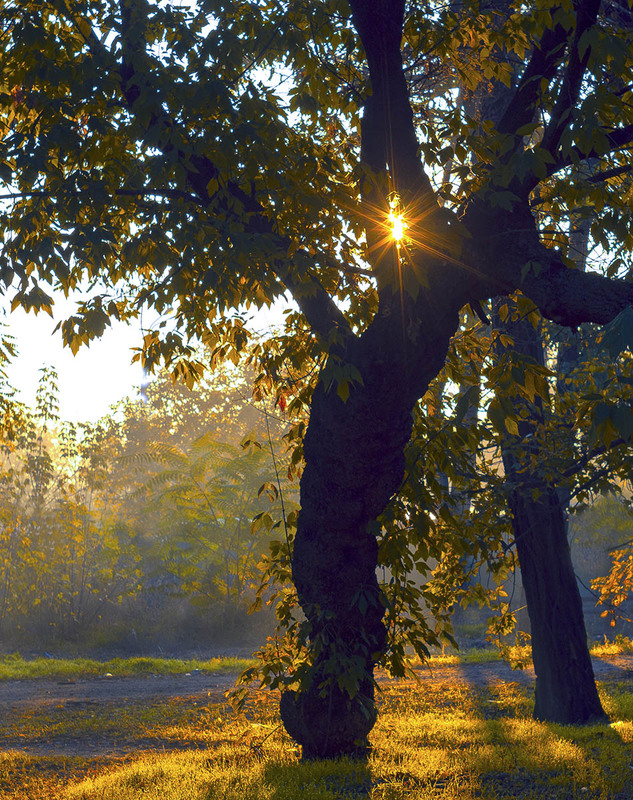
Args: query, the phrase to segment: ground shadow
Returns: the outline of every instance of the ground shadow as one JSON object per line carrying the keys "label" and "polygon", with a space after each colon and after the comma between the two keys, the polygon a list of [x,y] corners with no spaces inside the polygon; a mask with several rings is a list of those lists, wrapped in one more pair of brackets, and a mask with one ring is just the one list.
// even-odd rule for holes
{"label": "ground shadow", "polygon": [[[507,681],[489,677],[484,681],[472,682],[472,671],[458,669],[462,682],[470,687],[472,708],[485,729],[487,742],[521,754],[513,769],[483,772],[477,776],[482,797],[519,798],[551,793],[559,800],[570,800],[580,797],[590,799],[605,796],[605,786],[600,787],[601,778],[610,778],[612,786],[621,787],[607,794],[615,800],[629,800],[633,797],[632,748],[618,733],[616,725],[606,723],[583,726],[569,726],[551,723],[533,723],[544,728],[551,736],[551,741],[540,741],[531,752],[512,724],[513,720],[531,720],[534,704],[534,681]],[[625,685],[633,690],[632,672],[629,668],[606,663],[604,668],[595,671],[608,679],[609,685]],[[551,768],[543,768],[543,748],[551,747]],[[583,776],[582,785],[570,785],[570,773]],[[560,739],[572,746],[566,749],[560,745]],[[561,752],[568,755],[569,761],[561,760]],[[582,768],[574,772],[574,762]]]}
{"label": "ground shadow", "polygon": [[309,761],[298,761],[293,764],[270,763],[265,770],[265,782],[275,790],[270,796],[271,800],[288,800],[292,796],[299,798],[310,795],[315,786],[328,790],[338,800],[365,800],[370,797],[374,786],[371,772],[366,762],[355,760],[339,759],[337,760]]}

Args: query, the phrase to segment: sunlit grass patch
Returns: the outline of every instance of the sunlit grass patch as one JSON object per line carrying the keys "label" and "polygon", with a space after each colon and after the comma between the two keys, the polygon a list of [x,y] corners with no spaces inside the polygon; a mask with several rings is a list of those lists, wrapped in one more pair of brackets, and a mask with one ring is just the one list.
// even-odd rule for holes
{"label": "sunlit grass patch", "polygon": [[64,796],[65,800],[134,800],[141,797],[145,800],[337,800],[364,796],[371,787],[371,774],[366,766],[347,760],[302,763],[278,742],[268,754],[267,759],[262,759],[240,746],[224,746],[213,752],[180,753],[158,756],[147,755],[112,773],[84,781],[68,789]]}
{"label": "sunlit grass patch", "polygon": [[0,797],[4,800],[58,800],[66,794],[66,789],[73,784],[99,772],[113,768],[113,761],[117,764],[122,760],[102,757],[90,758],[64,757],[44,757],[32,756],[18,750],[0,751]]}
{"label": "sunlit grass patch", "polygon": [[[367,764],[347,760],[301,763],[283,733],[269,740],[262,752],[239,741],[204,752],[146,756],[105,775],[89,779],[65,790],[64,800],[265,800],[344,800],[348,798],[383,800],[505,800],[519,797],[531,800],[551,800],[555,798],[624,798],[631,789],[630,748],[605,726],[590,728],[550,726],[528,720],[442,720],[429,714],[423,719],[387,718],[372,736],[374,751]],[[401,732],[394,747],[394,731]]]}
{"label": "sunlit grass patch", "polygon": [[35,792],[42,792],[41,797],[45,796],[44,792],[51,788],[51,783],[42,776],[33,759],[27,755],[18,751],[9,750],[0,752],[0,797],[7,800],[23,800],[30,796],[36,796]]}
{"label": "sunlit grass patch", "polygon": [[64,729],[43,718],[26,720],[24,730],[35,737],[39,726],[51,737],[82,730],[81,736],[140,736],[147,748],[155,736],[154,752],[136,753],[82,777],[78,768],[64,781],[52,779],[40,758],[40,775],[30,759],[15,753],[5,786],[21,784],[30,791],[7,793],[8,800],[200,800],[478,800],[623,800],[633,796],[633,722],[629,713],[631,698],[628,683],[609,682],[601,685],[602,700],[617,720],[613,725],[581,727],[549,725],[533,721],[531,690],[516,683],[497,681],[487,687],[470,685],[462,677],[448,682],[388,683],[380,696],[380,716],[371,736],[373,750],[366,764],[348,760],[302,763],[297,749],[279,723],[276,698],[262,692],[250,701],[247,715],[235,716],[224,704],[194,704],[195,697],[112,708],[92,718],[90,707],[73,710]]}
{"label": "sunlit grass patch", "polygon": [[122,800],[161,798],[161,800],[193,800],[205,798],[210,776],[206,764],[206,757],[199,753],[177,753],[179,754],[159,755],[151,754],[138,757],[134,762],[104,775],[86,779],[67,789],[62,797],[75,800],[118,798]]}
{"label": "sunlit grass patch", "polygon": [[[455,785],[455,797],[465,798],[476,797],[505,798],[524,797],[548,799],[558,797],[613,797],[627,788],[633,797],[632,757],[629,732],[605,725],[584,727],[545,725],[526,716],[486,718],[484,706],[480,712],[446,713],[445,709],[419,715],[414,712],[407,715],[403,707],[395,714],[384,713],[378,723],[374,739],[376,747],[375,770],[391,788],[389,797],[421,798],[426,796],[421,788],[441,783],[443,796],[452,797],[450,786]],[[407,793],[398,794],[390,776],[406,776],[401,788],[408,788]],[[412,793],[408,791],[413,785],[419,788]]]}
{"label": "sunlit grass patch", "polygon": [[[520,662],[526,664],[531,664],[531,648],[529,644],[510,646],[502,652],[499,648],[492,646],[479,648],[477,647],[433,655],[430,660],[431,664],[445,665],[494,663],[505,660],[506,655],[514,662]],[[591,645],[590,650],[591,655],[595,657],[605,657],[629,654],[633,654],[633,640],[620,634],[612,641],[596,642]]]}
{"label": "sunlit grass patch", "polygon": [[462,663],[489,663],[503,661],[500,651],[496,648],[470,648],[462,651],[433,655],[430,660],[430,664],[447,665],[454,665]]}
{"label": "sunlit grass patch", "polygon": [[35,678],[66,679],[83,677],[112,675],[118,677],[126,677],[144,675],[173,675],[189,673],[197,671],[207,674],[223,674],[238,673],[255,664],[254,660],[232,657],[203,660],[192,659],[188,660],[141,657],[135,657],[123,659],[117,658],[103,662],[85,658],[69,659],[39,658],[27,660],[18,655],[0,656],[0,680],[31,679]]}
{"label": "sunlit grass patch", "polygon": [[218,739],[218,731],[226,717],[227,707],[223,704],[199,702],[190,698],[172,698],[165,700],[123,704],[61,703],[54,708],[21,712],[15,711],[7,713],[0,721],[0,739],[27,746],[31,743],[75,740],[79,742],[97,736],[100,741],[109,740],[119,743],[160,740],[163,746],[178,746],[183,743],[204,745]]}
{"label": "sunlit grass patch", "polygon": [[530,715],[532,706],[531,691],[515,682],[497,681],[490,687],[475,686],[457,676],[453,681],[436,682],[426,681],[423,674],[418,684],[413,684],[411,691],[404,692],[397,683],[386,686],[380,696],[381,710],[385,705],[392,713],[439,714],[451,714],[458,718],[473,716],[492,718],[501,714],[507,716]]}
{"label": "sunlit grass patch", "polygon": [[[462,664],[482,664],[502,662],[508,659],[512,662],[519,662],[523,664],[531,664],[531,647],[527,645],[516,645],[505,648],[503,652],[497,647],[491,645],[487,647],[474,647],[457,651],[453,650],[432,655],[428,662],[429,666],[450,666]],[[413,666],[420,666],[419,662]]]}
{"label": "sunlit grass patch", "polygon": [[633,641],[628,637],[618,634],[612,642],[606,639],[601,643],[594,643],[591,647],[591,655],[599,657],[606,656],[610,656],[633,653]]}
{"label": "sunlit grass patch", "polygon": [[633,721],[633,688],[631,683],[619,682],[609,682],[608,684],[602,683],[598,684],[600,698],[604,709],[611,719],[615,721]]}

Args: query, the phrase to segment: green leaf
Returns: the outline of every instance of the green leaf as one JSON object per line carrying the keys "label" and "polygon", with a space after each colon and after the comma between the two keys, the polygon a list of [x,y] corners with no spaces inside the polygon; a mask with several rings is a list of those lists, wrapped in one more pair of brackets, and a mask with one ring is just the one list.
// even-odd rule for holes
{"label": "green leaf", "polygon": [[629,441],[633,435],[633,407],[629,405],[625,406],[619,406],[613,409],[611,416],[614,424],[621,437],[626,441]]}
{"label": "green leaf", "polygon": [[508,416],[504,419],[505,428],[509,433],[514,436],[519,436],[519,430],[517,421],[514,417]]}
{"label": "green leaf", "polygon": [[343,378],[338,382],[336,392],[337,390],[337,394],[344,403],[348,400],[350,392],[349,384],[347,380]]}
{"label": "green leaf", "polygon": [[489,196],[489,200],[491,207],[497,207],[508,211],[512,211],[516,204],[520,202],[520,199],[517,195],[510,191],[494,191]]}

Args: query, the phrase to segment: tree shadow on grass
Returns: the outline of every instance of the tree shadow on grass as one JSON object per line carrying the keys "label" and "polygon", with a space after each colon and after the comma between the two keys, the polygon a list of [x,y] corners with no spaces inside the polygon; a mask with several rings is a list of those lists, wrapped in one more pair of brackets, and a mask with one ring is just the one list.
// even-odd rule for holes
{"label": "tree shadow on grass", "polygon": [[371,772],[366,762],[346,759],[338,760],[302,761],[292,764],[271,763],[266,767],[265,774],[266,783],[275,788],[270,800],[295,800],[300,797],[304,800],[364,800],[371,796],[373,785]]}
{"label": "tree shadow on grass", "polygon": [[[633,723],[619,725],[568,726],[540,723],[532,719],[533,687],[523,683],[496,679],[471,681],[468,669],[447,683],[422,679],[420,684],[391,684],[384,696],[379,721],[373,736],[375,752],[367,763],[343,759],[338,761],[272,762],[265,766],[265,783],[272,789],[271,800],[362,800],[373,797],[456,797],[472,800],[633,800]],[[630,714],[628,693],[617,708],[624,709],[624,719],[633,719],[633,682],[608,684],[630,692]]]}
{"label": "tree shadow on grass", "polygon": [[[618,733],[618,724],[601,724],[578,726],[537,722],[532,719],[534,688],[503,681],[491,681],[485,686],[472,686],[473,710],[485,729],[488,744],[504,749],[504,760],[510,768],[486,769],[485,758],[477,771],[481,797],[508,798],[553,797],[557,800],[576,800],[581,797],[590,800],[607,797],[611,800],[631,800],[633,796],[633,747]],[[628,690],[633,689],[629,672]],[[615,686],[617,679],[609,682]]]}

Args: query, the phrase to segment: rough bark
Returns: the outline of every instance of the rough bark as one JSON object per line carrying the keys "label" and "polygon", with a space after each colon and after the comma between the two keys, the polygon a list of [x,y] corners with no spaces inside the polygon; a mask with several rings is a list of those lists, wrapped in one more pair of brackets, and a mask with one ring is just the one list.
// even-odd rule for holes
{"label": "rough bark", "polygon": [[[442,365],[449,339],[448,329],[455,330],[457,319],[445,323],[446,331],[439,337],[432,337],[432,344],[418,369],[407,350],[406,332],[397,326],[398,348],[383,325],[392,315],[383,311],[361,338],[350,342],[344,358],[358,369],[363,383],[354,387],[345,403],[322,383],[317,387],[312,401],[310,421],[304,441],[305,467],[301,482],[301,507],[293,555],[293,577],[302,609],[311,625],[311,644],[315,655],[310,684],[298,692],[286,692],[281,700],[281,716],[288,731],[303,747],[303,757],[329,757],[362,752],[375,719],[373,667],[385,641],[384,610],[376,577],[377,543],[371,526],[402,482],[404,473],[404,448],[411,435],[413,400]],[[354,677],[358,692],[352,697],[336,682],[341,675]]]}
{"label": "rough bark", "polygon": [[[608,720],[598,697],[588,645],[581,598],[568,544],[566,513],[562,494],[554,483],[543,478],[533,467],[547,460],[547,453],[542,453],[538,428],[544,417],[543,404],[537,401],[531,403],[521,398],[514,398],[519,414],[526,411],[519,424],[519,436],[502,435],[502,454],[508,489],[508,501],[512,516],[512,524],[531,628],[531,646],[536,679],[534,717],[539,720],[568,724],[582,724]],[[544,355],[541,336],[529,321],[523,320],[504,327],[513,338],[512,351],[543,365]]]}
{"label": "rough bark", "polygon": [[[534,717],[538,720],[568,724],[582,724],[608,721],[600,702],[588,648],[581,599],[570,555],[565,519],[555,487],[537,484],[527,491],[513,490],[508,501],[512,512],[517,549],[532,631],[532,654],[536,677]],[[510,468],[509,480],[517,479]],[[535,497],[535,487],[540,495]]]}
{"label": "rough bark", "polygon": [[[323,757],[354,753],[361,750],[375,720],[373,697],[373,661],[383,645],[386,633],[382,620],[384,611],[376,577],[377,541],[369,526],[401,483],[404,468],[402,452],[411,431],[411,419],[404,413],[385,419],[366,392],[355,392],[343,414],[339,397],[319,387],[313,401],[309,429],[305,439],[306,469],[301,482],[301,513],[293,552],[293,577],[302,608],[310,622],[312,647],[317,649],[311,684],[303,693],[286,693],[281,702],[281,715],[288,732],[303,745],[303,757]],[[335,681],[341,673],[357,681],[357,693],[351,698]],[[332,663],[338,663],[338,675],[332,672]]]}

